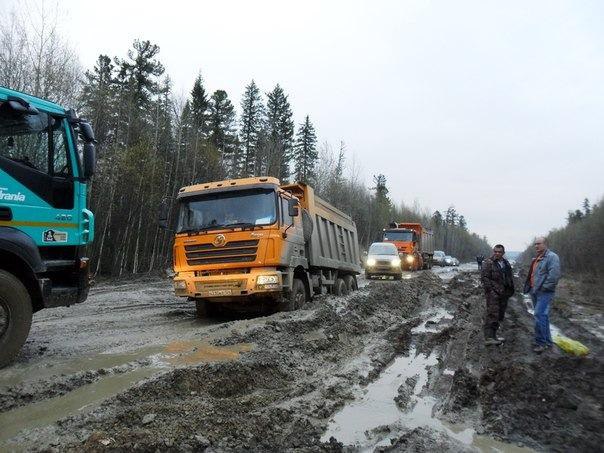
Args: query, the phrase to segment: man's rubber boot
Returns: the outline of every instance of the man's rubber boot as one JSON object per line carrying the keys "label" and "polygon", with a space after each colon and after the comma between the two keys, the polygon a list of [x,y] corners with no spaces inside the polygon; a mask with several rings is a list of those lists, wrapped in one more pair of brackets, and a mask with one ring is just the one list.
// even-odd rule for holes
{"label": "man's rubber boot", "polygon": [[485,340],[485,345],[488,346],[497,345],[501,345],[503,342],[501,340],[494,338],[489,338]]}

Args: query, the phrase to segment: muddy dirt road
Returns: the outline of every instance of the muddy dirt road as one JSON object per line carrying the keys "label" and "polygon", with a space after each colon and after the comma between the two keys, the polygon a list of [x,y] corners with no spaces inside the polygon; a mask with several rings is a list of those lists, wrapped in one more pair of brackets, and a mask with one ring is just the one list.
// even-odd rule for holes
{"label": "muddy dirt road", "polygon": [[603,425],[602,340],[576,319],[554,313],[554,322],[568,335],[590,346],[590,356],[576,359],[556,350],[537,357],[531,352],[532,320],[521,297],[511,304],[502,331],[507,340],[501,347],[486,349],[481,340],[482,295],[474,265],[408,274],[402,282],[374,281],[348,297],[320,297],[299,311],[244,319],[196,319],[192,305],[171,295],[169,282],[154,280],[96,287],[86,303],[69,309],[46,310],[36,314],[31,336],[16,364],[0,371],[0,450],[87,451],[244,451],[557,451],[597,451],[604,440],[600,429]]}

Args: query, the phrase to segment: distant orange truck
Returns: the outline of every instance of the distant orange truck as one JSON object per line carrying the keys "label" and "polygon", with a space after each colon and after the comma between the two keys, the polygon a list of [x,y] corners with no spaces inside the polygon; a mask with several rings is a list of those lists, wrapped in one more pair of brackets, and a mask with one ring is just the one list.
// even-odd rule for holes
{"label": "distant orange truck", "polygon": [[[282,310],[292,310],[298,308],[315,294],[329,292],[338,295],[357,289],[356,277],[361,271],[357,231],[352,218],[318,197],[310,186],[301,183],[281,185],[278,179],[270,177],[258,177],[205,183],[180,188],[177,198],[178,223],[174,243],[174,287],[176,295],[186,297],[196,302],[198,316],[202,317],[219,305],[225,308],[245,310],[253,307]],[[168,216],[164,205],[159,220],[165,226]]]}
{"label": "distant orange truck", "polygon": [[432,260],[434,252],[434,239],[432,231],[425,228],[419,223],[403,223],[391,223],[389,228],[383,230],[383,241],[395,244],[399,252],[403,269],[411,270],[428,269],[432,268]]}

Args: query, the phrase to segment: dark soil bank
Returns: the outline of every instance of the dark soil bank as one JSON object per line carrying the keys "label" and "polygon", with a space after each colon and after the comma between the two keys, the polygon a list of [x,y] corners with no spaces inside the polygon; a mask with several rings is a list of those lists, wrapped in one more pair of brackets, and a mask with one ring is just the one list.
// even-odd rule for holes
{"label": "dark soil bank", "polygon": [[[431,272],[420,272],[401,282],[377,282],[347,297],[321,297],[299,311],[213,325],[196,335],[218,348],[230,347],[245,351],[227,360],[180,365],[117,394],[86,414],[68,416],[49,426],[25,430],[11,440],[10,447],[50,451],[358,451],[362,447],[382,451],[480,451],[480,445],[461,439],[445,426],[460,426],[497,443],[497,449],[528,447],[538,451],[598,451],[604,440],[600,429],[604,427],[601,342],[568,318],[562,328],[565,334],[595,346],[587,358],[575,358],[554,349],[538,357],[532,351],[532,318],[520,298],[511,302],[501,333],[507,340],[500,347],[484,347],[481,328],[484,303],[476,272],[462,272],[447,283]],[[395,375],[391,404],[402,417],[378,428],[370,423],[371,412],[367,412],[366,444],[347,445],[337,434],[325,435],[336,414],[367,394],[367,389],[389,374],[396,360],[407,356],[427,359],[420,370],[402,370]],[[7,408],[70,391],[72,386],[83,388],[100,377],[95,373],[69,377],[45,390],[43,380],[32,386],[17,385],[7,391],[0,401]],[[411,427],[403,416],[429,399],[433,416]],[[152,361],[145,359],[124,366],[135,367]],[[120,367],[109,372],[120,373]]]}
{"label": "dark soil bank", "polygon": [[[565,335],[596,346],[587,357],[571,357],[555,347],[542,355],[533,354],[533,321],[519,295],[517,301],[511,300],[500,334],[507,338],[503,346],[486,348],[482,343],[480,325],[483,309],[480,287],[468,294],[465,283],[472,277],[463,276],[450,282],[454,296],[461,294],[459,309],[453,325],[458,333],[452,338],[449,350],[456,343],[466,343],[465,362],[457,367],[453,386],[445,411],[450,414],[467,414],[467,408],[480,407],[483,429],[508,441],[526,444],[538,450],[568,452],[600,451],[604,440],[601,428],[604,424],[601,402],[604,396],[603,367],[600,342],[581,327],[567,320],[562,327]],[[444,359],[458,361],[457,356]]]}

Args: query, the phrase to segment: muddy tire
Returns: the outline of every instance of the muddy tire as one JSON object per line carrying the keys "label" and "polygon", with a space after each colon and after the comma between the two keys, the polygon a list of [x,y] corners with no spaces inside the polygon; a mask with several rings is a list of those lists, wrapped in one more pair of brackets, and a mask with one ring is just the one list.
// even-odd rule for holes
{"label": "muddy tire", "polygon": [[339,296],[344,296],[348,294],[348,288],[343,278],[337,278],[335,283],[334,286],[334,295]]}
{"label": "muddy tire", "polygon": [[343,277],[346,284],[347,289],[349,293],[358,290],[358,286],[355,278],[351,275],[347,275]]}
{"label": "muddy tire", "polygon": [[292,311],[301,308],[307,300],[307,295],[305,286],[302,280],[298,278],[294,278],[292,284],[292,288],[290,292],[286,295],[284,297],[279,307],[280,311]]}
{"label": "muddy tire", "polygon": [[32,319],[32,304],[30,295],[24,285],[14,276],[6,271],[0,270],[0,368],[4,367],[12,361],[18,354],[26,340],[30,330]]}
{"label": "muddy tire", "polygon": [[402,280],[402,273],[400,274],[398,274],[394,276],[394,280]]}

